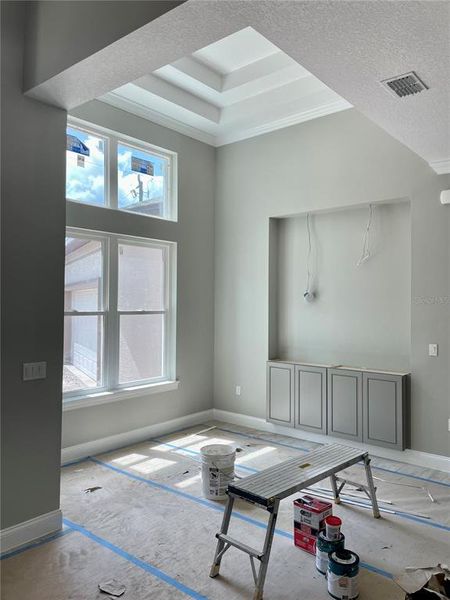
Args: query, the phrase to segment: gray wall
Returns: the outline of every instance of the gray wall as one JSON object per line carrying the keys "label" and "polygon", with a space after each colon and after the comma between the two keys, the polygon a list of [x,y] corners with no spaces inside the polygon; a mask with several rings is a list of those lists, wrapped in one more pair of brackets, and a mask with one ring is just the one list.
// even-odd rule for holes
{"label": "gray wall", "polygon": [[[215,231],[215,408],[265,418],[265,362],[269,356],[269,294],[274,297],[269,285],[269,218],[299,214],[308,211],[355,206],[372,202],[409,198],[411,203],[411,300],[405,311],[411,310],[412,448],[444,455],[450,454],[450,435],[447,429],[447,419],[450,413],[449,398],[449,253],[450,209],[439,204],[439,190],[450,187],[449,177],[435,175],[427,164],[355,110],[349,110],[220,148],[217,153],[217,180]],[[428,342],[440,343],[440,355],[436,358],[428,358]],[[235,385],[241,385],[241,396],[235,396]],[[274,320],[271,314],[270,329],[274,330]]]}
{"label": "gray wall", "polygon": [[[59,508],[59,478],[61,419],[61,396],[63,321],[64,241],[65,205],[64,197],[65,143],[65,112],[27,98],[22,94],[23,72],[23,32],[26,2],[3,2],[1,6],[2,16],[2,90],[1,157],[2,179],[1,188],[2,204],[1,237],[2,270],[1,277],[2,299],[2,437],[2,528],[18,523]],[[47,380],[22,382],[22,361],[47,361]]]}
{"label": "gray wall", "polygon": [[310,261],[312,288],[316,295],[315,301],[309,304],[302,299],[306,288],[308,243],[306,216],[278,220],[278,244],[269,250],[277,253],[278,263],[278,300],[277,350],[273,357],[300,359],[305,361],[360,366],[371,368],[410,371],[410,313],[411,279],[410,268],[411,246],[409,203],[404,203],[375,205],[370,233],[371,258],[358,267],[356,265],[361,255],[364,234],[368,218],[368,207],[311,214],[310,220],[312,244]]}
{"label": "gray wall", "polygon": [[66,411],[63,416],[63,448],[150,425],[211,408],[213,391],[213,314],[214,256],[213,245],[215,173],[215,149],[192,139],[116,109],[96,100],[71,112],[73,116],[151,143],[178,153],[178,223],[173,223],[70,202],[66,213],[68,225],[178,242],[177,287],[177,375],[180,381],[179,390],[92,407]]}
{"label": "gray wall", "polygon": [[51,0],[31,1],[28,19],[26,57],[25,89],[31,88],[40,84],[96,53],[123,37],[181,4],[185,0],[154,0],[147,2],[132,0],[123,1],[113,0],[90,0],[86,3],[75,0],[57,1]]}

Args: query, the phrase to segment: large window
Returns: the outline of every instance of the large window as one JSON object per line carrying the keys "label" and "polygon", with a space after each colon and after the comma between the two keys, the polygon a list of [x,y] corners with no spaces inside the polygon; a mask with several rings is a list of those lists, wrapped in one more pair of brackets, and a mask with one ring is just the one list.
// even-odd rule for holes
{"label": "large window", "polygon": [[67,128],[66,163],[66,198],[73,201],[111,208],[169,220],[176,220],[177,186],[176,178],[177,158],[176,154],[124,136],[93,127],[85,127],[72,120]]}
{"label": "large window", "polygon": [[175,244],[130,237],[68,229],[66,240],[64,356],[63,390],[67,398],[95,392],[120,390],[129,387],[174,380],[174,276]]}

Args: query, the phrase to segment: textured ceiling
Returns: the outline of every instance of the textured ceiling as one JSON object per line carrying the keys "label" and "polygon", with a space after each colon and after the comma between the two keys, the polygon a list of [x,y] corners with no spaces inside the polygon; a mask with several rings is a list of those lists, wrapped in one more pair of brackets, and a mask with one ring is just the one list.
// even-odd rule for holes
{"label": "textured ceiling", "polygon": [[217,146],[246,138],[349,108],[352,106],[250,26],[224,38],[186,57],[100,97],[102,101]]}
{"label": "textured ceiling", "polygon": [[[368,117],[431,164],[437,171],[450,172],[450,3],[446,0],[378,0],[374,1],[332,0],[189,0],[183,4],[77,64],[30,91],[30,95],[69,109],[108,92],[199,50],[235,32],[251,26]],[[380,80],[414,70],[429,87],[428,91],[398,100],[380,85]]]}

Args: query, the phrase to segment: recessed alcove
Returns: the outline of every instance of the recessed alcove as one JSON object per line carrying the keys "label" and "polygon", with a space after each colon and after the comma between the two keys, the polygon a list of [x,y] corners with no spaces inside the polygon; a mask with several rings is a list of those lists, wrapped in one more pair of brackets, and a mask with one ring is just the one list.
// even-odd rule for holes
{"label": "recessed alcove", "polygon": [[368,242],[369,256],[358,266],[363,250],[364,239],[369,217],[369,205],[310,213],[311,250],[309,262],[310,288],[314,294],[313,302],[305,302],[303,296],[307,287],[308,273],[308,233],[307,214],[270,219],[269,336],[269,357],[304,362],[355,366],[370,369],[410,371],[411,255],[411,230],[409,201],[374,204]]}

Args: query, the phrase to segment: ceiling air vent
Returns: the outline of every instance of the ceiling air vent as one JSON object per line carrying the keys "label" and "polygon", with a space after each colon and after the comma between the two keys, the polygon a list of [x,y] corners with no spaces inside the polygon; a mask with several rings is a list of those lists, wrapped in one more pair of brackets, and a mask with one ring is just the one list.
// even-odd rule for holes
{"label": "ceiling air vent", "polygon": [[416,94],[428,88],[419,78],[414,72],[411,72],[384,80],[381,83],[392,93],[401,98],[407,96]]}

